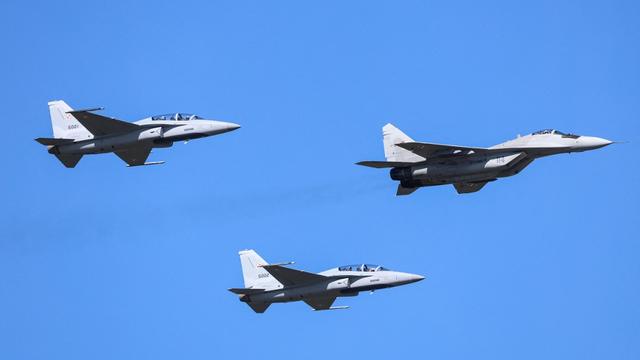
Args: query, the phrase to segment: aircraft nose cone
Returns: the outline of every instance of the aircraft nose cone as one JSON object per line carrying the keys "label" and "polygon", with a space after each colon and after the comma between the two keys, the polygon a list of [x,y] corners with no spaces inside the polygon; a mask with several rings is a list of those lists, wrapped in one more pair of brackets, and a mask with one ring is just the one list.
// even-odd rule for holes
{"label": "aircraft nose cone", "polygon": [[399,277],[400,282],[403,284],[407,284],[417,282],[422,280],[426,278],[425,277],[420,275],[414,274],[410,274],[406,273]]}
{"label": "aircraft nose cone", "polygon": [[587,149],[595,149],[603,147],[612,144],[612,141],[603,138],[587,136],[581,136],[578,140],[580,147]]}
{"label": "aircraft nose cone", "polygon": [[241,127],[241,126],[235,123],[218,121],[212,121],[210,124],[211,131],[209,132],[212,134],[219,134],[235,130]]}
{"label": "aircraft nose cone", "polygon": [[238,124],[228,122],[227,124],[226,122],[226,126],[228,130],[228,131],[232,131],[240,128],[241,126]]}
{"label": "aircraft nose cone", "polygon": [[223,129],[226,131],[232,131],[237,129],[241,127],[241,126],[235,123],[228,122],[224,122],[221,124]]}

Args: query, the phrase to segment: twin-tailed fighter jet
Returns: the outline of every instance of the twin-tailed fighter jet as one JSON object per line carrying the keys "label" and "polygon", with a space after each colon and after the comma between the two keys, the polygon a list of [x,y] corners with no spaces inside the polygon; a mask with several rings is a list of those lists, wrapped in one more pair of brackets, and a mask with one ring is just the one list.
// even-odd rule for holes
{"label": "twin-tailed fighter jet", "polygon": [[183,141],[225,133],[240,128],[236,123],[208,120],[192,114],[176,113],[149,117],[133,123],[123,121],[93,113],[101,108],[74,110],[63,101],[53,101],[48,103],[53,131],[53,138],[39,138],[35,140],[48,147],[48,152],[56,156],[67,168],[74,168],[83,155],[107,153],[113,152],[130,166],[163,164],[163,161],[146,162],[152,148],[172,147],[174,141]]}
{"label": "twin-tailed fighter jet", "polygon": [[293,269],[283,266],[293,263],[275,264],[269,264],[253,250],[244,250],[239,252],[244,280],[245,288],[233,288],[228,290],[240,296],[240,301],[247,303],[256,313],[263,313],[272,303],[281,302],[303,301],[315,310],[332,310],[349,308],[345,306],[331,307],[337,297],[357,296],[360,291],[368,291],[408,284],[422,280],[423,276],[407,273],[392,271],[381,266],[365,264],[343,266],[325,271],[317,274]]}
{"label": "twin-tailed fighter jet", "polygon": [[587,151],[597,149],[613,143],[603,138],[562,133],[556,130],[543,130],[486,148],[416,142],[393,125],[389,123],[383,127],[383,142],[386,161],[363,161],[356,164],[376,168],[391,168],[390,175],[393,180],[400,181],[396,195],[407,195],[422,187],[449,184],[453,184],[459,194],[477,192],[487,183],[505,177],[516,175],[537,158],[556,154]]}

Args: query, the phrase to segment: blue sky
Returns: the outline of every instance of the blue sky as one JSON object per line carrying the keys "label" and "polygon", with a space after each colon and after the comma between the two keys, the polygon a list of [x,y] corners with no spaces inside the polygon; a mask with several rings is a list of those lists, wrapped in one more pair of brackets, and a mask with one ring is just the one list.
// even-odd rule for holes
{"label": "blue sky", "polygon": [[[81,1],[37,2],[2,1],[0,77],[5,127],[0,230],[0,357],[4,359],[205,359],[243,356],[273,358],[304,356],[309,359],[350,356],[380,358],[416,356],[437,359],[638,359],[640,355],[640,263],[639,222],[640,6],[637,1],[371,1],[275,2],[255,1],[149,2]],[[538,160],[518,176],[500,180],[469,196],[458,196],[451,186],[422,189],[410,197],[398,198],[386,172],[354,166],[356,161],[383,159],[380,128],[390,121],[418,140],[485,147],[544,127],[630,142],[587,153]],[[131,121],[159,113],[183,111],[243,124],[239,131],[154,151],[150,160],[167,160],[163,166],[128,168],[114,155],[84,157],[76,169],[66,169],[32,139],[51,134],[46,101],[62,98],[75,107],[105,106],[104,114]],[[345,263],[370,262],[428,276],[420,283],[337,301],[352,307],[349,311],[313,312],[303,303],[272,306],[264,315],[257,315],[225,289],[243,285],[237,251],[253,247],[269,261],[295,260],[298,268],[316,272]]]}

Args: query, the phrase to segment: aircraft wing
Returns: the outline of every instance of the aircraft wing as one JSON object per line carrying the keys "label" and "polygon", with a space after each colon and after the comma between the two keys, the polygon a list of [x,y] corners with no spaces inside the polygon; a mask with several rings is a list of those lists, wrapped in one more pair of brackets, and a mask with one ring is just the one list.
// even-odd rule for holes
{"label": "aircraft wing", "polygon": [[442,156],[459,155],[463,155],[471,153],[480,153],[497,152],[494,150],[485,148],[469,147],[462,146],[441,144],[417,142],[405,142],[394,144],[397,146],[410,151],[425,158],[430,158]]}
{"label": "aircraft wing", "polygon": [[76,111],[68,111],[73,116],[90,132],[95,136],[102,136],[127,132],[140,129],[140,126],[131,123],[100,115],[84,110],[80,110]]}
{"label": "aircraft wing", "polygon": [[326,310],[330,309],[332,305],[336,298],[337,297],[323,297],[321,298],[309,298],[304,300],[305,304],[306,303],[315,310]]}
{"label": "aircraft wing", "polygon": [[453,184],[458,194],[471,193],[476,192],[480,190],[490,181],[494,181],[496,179],[494,179],[487,181],[473,182],[469,182],[455,183]]}
{"label": "aircraft wing", "polygon": [[285,286],[293,286],[303,284],[324,281],[328,280],[326,276],[288,268],[280,265],[263,265],[262,267],[274,277],[280,283]]}
{"label": "aircraft wing", "polygon": [[115,151],[115,154],[128,164],[129,166],[133,166],[144,165],[151,151],[151,147],[138,147],[136,148],[132,148],[127,150]]}

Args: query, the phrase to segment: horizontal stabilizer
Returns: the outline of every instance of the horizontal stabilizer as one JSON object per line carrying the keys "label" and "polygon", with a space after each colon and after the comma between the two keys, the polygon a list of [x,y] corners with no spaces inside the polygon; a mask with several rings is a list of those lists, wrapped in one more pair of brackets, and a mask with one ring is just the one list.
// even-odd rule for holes
{"label": "horizontal stabilizer", "polygon": [[251,295],[264,292],[266,290],[264,289],[263,289],[243,288],[230,288],[229,291],[235,294],[242,295]]}
{"label": "horizontal stabilizer", "polygon": [[411,166],[417,164],[414,162],[405,162],[385,161],[362,161],[355,164],[368,167],[377,168],[383,168],[404,167]]}
{"label": "horizontal stabilizer", "polygon": [[60,145],[62,144],[74,142],[74,139],[54,138],[38,138],[34,140],[41,144],[47,146],[51,146]]}

